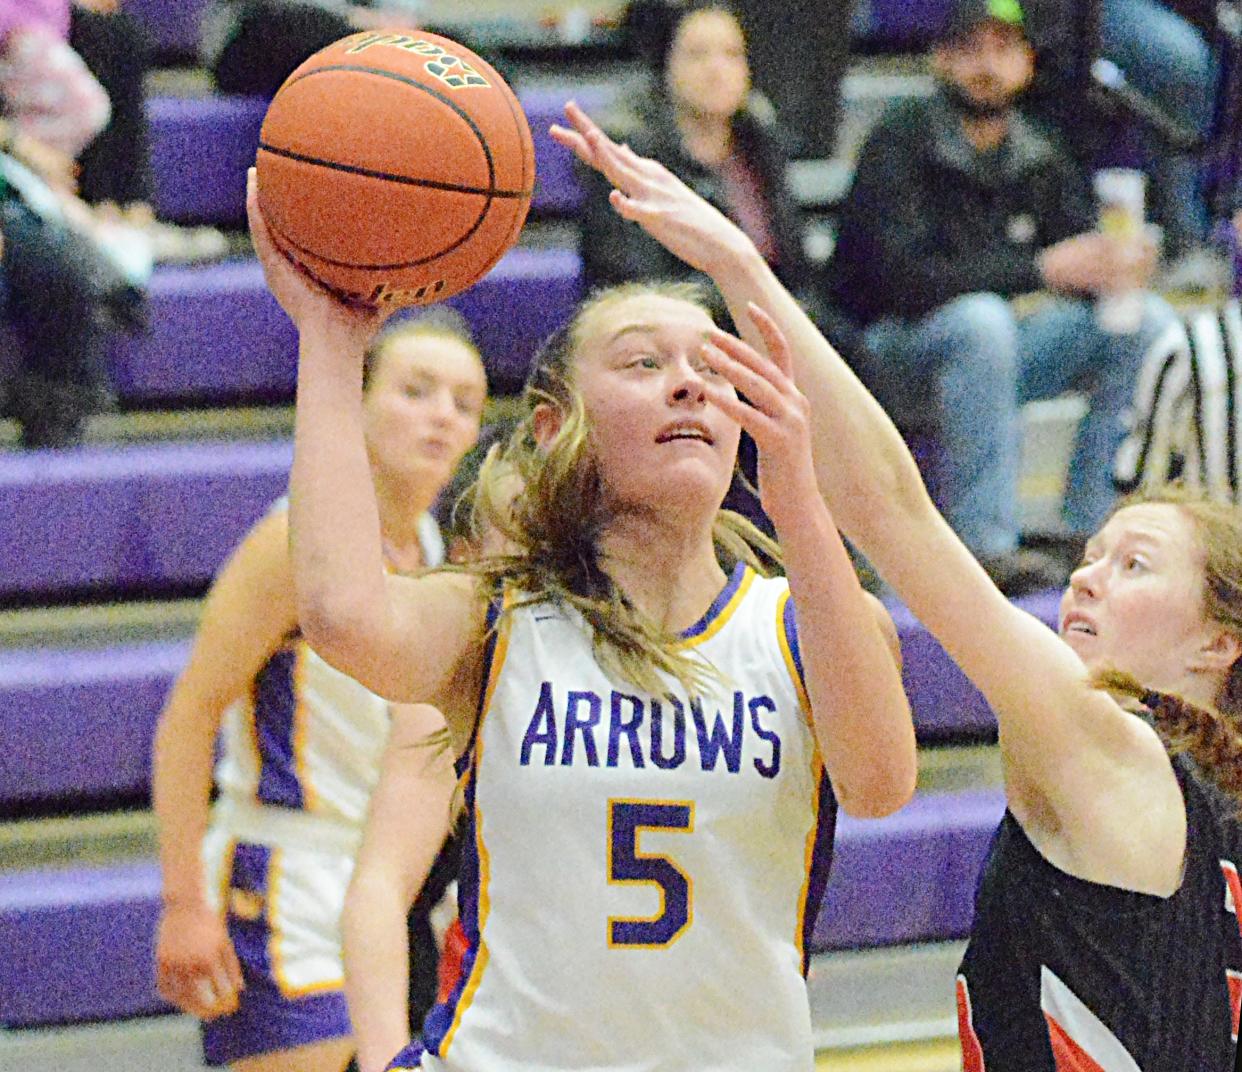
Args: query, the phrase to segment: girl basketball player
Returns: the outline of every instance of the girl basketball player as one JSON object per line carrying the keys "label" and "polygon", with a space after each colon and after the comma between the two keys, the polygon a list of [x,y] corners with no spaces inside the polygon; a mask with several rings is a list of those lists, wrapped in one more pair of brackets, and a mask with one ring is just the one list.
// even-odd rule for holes
{"label": "girl basketball player", "polygon": [[818,480],[844,528],[984,693],[998,717],[1009,808],[991,851],[978,898],[974,928],[956,986],[966,1072],[1226,1072],[1234,1067],[1242,973],[1239,801],[1242,797],[1242,512],[1173,491],[1119,508],[1091,541],[1062,601],[1058,636],[1003,598],[933,507],[909,453],[893,425],[781,287],[739,231],[659,166],[611,143],[577,108],[569,107],[571,126],[556,136],[612,181],[614,207],[715,280],[734,310],[761,301],[790,338],[796,377],[813,405]]}
{"label": "girl basketball player", "polygon": [[[273,250],[251,181],[251,228],[270,286],[300,331],[301,357],[290,520],[300,621],[318,651],[381,695],[440,706],[465,774],[470,829],[460,882],[463,923],[470,942],[466,977],[399,1065],[427,1069],[722,1069],[808,1072],[813,1062],[803,944],[822,892],[835,800],[857,815],[889,813],[909,799],[915,780],[914,737],[886,612],[862,591],[813,478],[806,401],[791,384],[785,343],[759,311],[769,358],[718,330],[685,288],[635,287],[606,293],[585,305],[543,354],[532,383],[533,409],[502,457],[524,480],[512,509],[484,511],[519,551],[468,573],[443,572],[412,580],[383,573],[378,507],[366,481],[360,356],[379,316],[343,307]],[[759,444],[761,498],[780,538],[789,581],[757,576],[756,531],[720,512],[743,426]],[[746,379],[749,402],[739,399],[729,379]],[[494,466],[480,480],[489,501]]]}
{"label": "girl basketball player", "polygon": [[[344,993],[338,921],[389,726],[391,706],[322,661],[297,626],[286,509],[283,502],[257,523],[222,571],[208,598],[192,655],[167,704],[156,735],[153,792],[160,828],[164,908],[158,935],[157,973],[160,992],[178,1007],[202,1018],[207,1062],[253,1072],[288,1069],[341,1072],[353,1049]],[[440,535],[427,511],[478,434],[487,385],[478,353],[459,330],[431,320],[393,329],[368,351],[365,395],[362,404],[364,479],[375,497],[382,568],[398,573],[437,564],[443,555]],[[448,767],[424,772],[421,820],[437,827],[425,841],[443,841],[454,778]],[[397,731],[406,739],[444,726],[434,709],[414,708],[396,712]],[[223,720],[223,748],[215,774],[220,798],[208,817],[213,745]]]}

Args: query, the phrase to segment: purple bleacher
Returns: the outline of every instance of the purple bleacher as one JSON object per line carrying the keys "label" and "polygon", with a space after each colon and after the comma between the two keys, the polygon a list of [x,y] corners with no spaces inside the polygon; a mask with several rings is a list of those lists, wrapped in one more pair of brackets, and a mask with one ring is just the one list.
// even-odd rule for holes
{"label": "purple bleacher", "polygon": [[191,268],[167,267],[156,272],[150,284],[151,328],[148,333],[124,338],[113,348],[112,375],[117,394],[127,402],[148,404],[174,400],[234,401],[250,398],[292,398],[296,375],[297,336],[294,327],[266,288],[258,261],[244,260]]}
{"label": "purple bleacher", "polygon": [[840,816],[833,867],[822,910],[814,926],[811,948],[816,951],[955,939],[967,935],[973,914],[974,893],[990,841],[1004,811],[1003,792],[998,789],[981,789],[947,793],[921,794],[896,814],[877,821]]}
{"label": "purple bleacher", "polygon": [[122,0],[122,8],[143,25],[152,40],[158,55],[188,57],[198,54],[201,20],[210,0]]}
{"label": "purple bleacher", "polygon": [[447,300],[468,320],[484,359],[494,390],[515,390],[524,380],[531,361],[549,334],[567,320],[584,294],[581,259],[576,251],[565,249],[517,249],[510,251],[490,274],[470,289]]}
{"label": "purple bleacher", "polygon": [[[267,289],[257,260],[240,260],[199,267],[160,269],[151,280],[152,328],[148,334],[121,339],[113,350],[113,381],[121,398],[130,403],[149,404],[181,401],[232,402],[258,398],[292,400],[296,379],[296,332]],[[548,333],[568,316],[582,295],[581,259],[570,249],[512,249],[485,279],[466,292],[449,300],[469,320],[494,381],[499,387],[520,384],[530,360]]]}
{"label": "purple bleacher", "polygon": [[537,182],[531,210],[533,215],[572,216],[581,206],[582,194],[573,154],[553,140],[547,130],[553,122],[564,125],[564,105],[571,98],[590,114],[597,115],[613,101],[616,91],[614,87],[602,85],[584,85],[573,87],[550,87],[523,90],[520,96],[531,130],[535,150]]}
{"label": "purple bleacher", "polygon": [[172,681],[188,657],[189,641],[82,650],[19,649],[0,652],[0,739],[7,743],[0,751],[0,802],[7,805],[75,796],[137,795],[145,792],[149,784],[149,758],[155,723]]}
{"label": "purple bleacher", "polygon": [[154,933],[159,911],[159,870],[153,860],[121,864],[0,873],[0,990],[0,1024],[15,1027],[122,1018],[162,1011],[168,1008],[154,991],[153,961]]}
{"label": "purple bleacher", "polygon": [[926,41],[935,35],[946,24],[954,0],[868,0],[855,8],[854,33],[874,46],[893,49],[900,49]]}
{"label": "purple bleacher", "polygon": [[[89,868],[29,870],[0,876],[0,1009],[0,1023],[13,1027],[93,1019],[116,1019],[159,1010],[163,1006],[153,989],[152,952],[159,893],[158,868],[144,860]],[[998,790],[920,795],[897,815],[874,821],[840,820],[833,875],[814,933],[814,951],[962,938],[968,931],[979,869],[1004,805]]]}
{"label": "purple bleacher", "polygon": [[[984,698],[949,657],[935,639],[904,606],[898,604],[889,606],[902,644],[904,685],[914,713],[919,740],[929,742],[950,738],[992,736],[996,730],[995,718]],[[1053,590],[1015,600],[1016,604],[1055,629],[1061,592]]]}
{"label": "purple bleacher", "polygon": [[[267,103],[263,98],[216,96],[200,97],[155,97],[148,102],[156,209],[163,218],[187,222],[239,223],[243,221],[246,171],[252,164]],[[609,103],[616,92],[608,86],[588,85],[570,88],[538,88],[520,94],[531,128],[536,157],[536,187],[532,202],[532,215],[570,216],[580,205],[581,193],[572,154],[553,141],[547,132],[550,123],[563,121],[563,106],[571,95],[590,111],[598,111]]]}
{"label": "purple bleacher", "polygon": [[292,445],[283,442],[195,443],[81,449],[69,452],[34,452],[0,455],[0,600],[101,588],[114,592],[206,584],[247,527],[285,490]]}
{"label": "purple bleacher", "polygon": [[187,222],[239,223],[244,220],[246,171],[253,164],[267,101],[256,97],[212,96],[199,98],[155,97],[146,102],[150,128],[154,202],[160,216]]}
{"label": "purple bleacher", "polygon": [[[22,650],[0,654],[0,741],[21,742],[20,748],[0,757],[0,806],[53,798],[75,789],[97,795],[132,794],[147,788],[150,730],[174,678],[188,656],[188,642],[125,645],[97,651]],[[951,662],[936,642],[901,607],[893,609],[903,647],[905,681],[920,741],[988,737],[995,733],[995,721],[982,697]],[[1028,610],[1047,622],[1056,614],[1056,592],[1021,601]],[[229,546],[216,542],[211,554],[222,558]],[[251,511],[257,515],[263,503],[255,502]]]}

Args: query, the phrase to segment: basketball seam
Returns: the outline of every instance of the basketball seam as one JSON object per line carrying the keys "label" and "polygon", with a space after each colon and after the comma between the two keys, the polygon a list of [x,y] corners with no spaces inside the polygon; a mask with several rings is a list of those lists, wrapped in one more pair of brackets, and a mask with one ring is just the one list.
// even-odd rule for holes
{"label": "basketball seam", "polygon": [[261,141],[258,146],[260,150],[303,163],[339,171],[401,184],[445,191],[502,199],[525,199],[531,196],[529,192],[517,190],[500,190],[475,187],[426,179],[418,179],[315,157],[270,145]]}
{"label": "basketball seam", "polygon": [[290,86],[315,75],[336,71],[343,71],[374,75],[396,81],[424,92],[446,105],[466,123],[474,134],[484,154],[488,171],[488,190],[494,190],[496,177],[495,164],[488,142],[472,116],[459,105],[441,92],[413,78],[381,68],[373,68],[359,64],[333,64],[315,68],[289,81],[285,86]]}
{"label": "basketball seam", "polygon": [[[285,231],[281,230],[281,237],[294,249],[319,261],[336,267],[364,271],[393,271],[424,266],[450,254],[466,243],[481,227],[490,210],[491,199],[488,198],[482,211],[476,220],[464,234],[447,247],[429,256],[408,262],[386,263],[375,263],[343,261],[328,257],[293,240]],[[501,251],[501,256],[507,249]]]}

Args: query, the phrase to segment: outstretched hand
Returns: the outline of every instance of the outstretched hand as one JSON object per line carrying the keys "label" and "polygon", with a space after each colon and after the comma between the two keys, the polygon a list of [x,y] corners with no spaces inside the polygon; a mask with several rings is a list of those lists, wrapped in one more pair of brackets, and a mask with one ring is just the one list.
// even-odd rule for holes
{"label": "outstretched hand", "polygon": [[355,349],[366,346],[392,310],[388,308],[375,308],[349,303],[329,291],[278,249],[259,205],[256,169],[250,167],[247,180],[247,211],[251,238],[269,289],[300,332],[311,331],[338,339],[342,346]]}
{"label": "outstretched hand", "polygon": [[746,313],[763,341],[766,355],[721,329],[712,330],[702,350],[705,362],[746,398],[739,397],[719,384],[708,384],[710,402],[738,421],[758,446],[758,479],[761,504],[779,532],[803,513],[806,503],[819,495],[811,449],[811,419],[809,402],[794,382],[791,349],[779,327],[766,312],[751,302]]}
{"label": "outstretched hand", "polygon": [[552,125],[549,132],[555,141],[574,152],[581,162],[604,176],[614,187],[609,201],[618,214],[639,226],[691,267],[712,277],[733,253],[754,247],[744,233],[730,220],[657,161],[640,156],[626,145],[618,145],[573,101],[564,107],[569,126]]}

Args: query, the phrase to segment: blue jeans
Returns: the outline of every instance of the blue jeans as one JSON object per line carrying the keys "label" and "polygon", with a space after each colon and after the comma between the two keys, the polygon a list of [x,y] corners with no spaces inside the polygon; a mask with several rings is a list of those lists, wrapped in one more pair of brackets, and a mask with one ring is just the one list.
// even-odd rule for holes
{"label": "blue jeans", "polygon": [[901,412],[931,405],[945,460],[937,482],[938,504],[952,527],[976,554],[997,554],[1015,548],[1018,537],[1018,483],[1020,464],[1020,405],[1076,389],[1087,393],[1090,407],[1078,431],[1063,508],[1066,529],[1084,536],[1097,530],[1113,504],[1112,459],[1125,431],[1123,421],[1145,354],[1158,335],[1176,318],[1172,308],[1154,296],[1148,297],[1142,327],[1134,335],[1110,335],[1097,327],[1093,306],[1087,301],[1060,299],[1020,320],[1006,300],[994,294],[976,293],[957,298],[919,320],[885,319],[866,329],[866,343],[880,367],[876,393],[883,405]]}
{"label": "blue jeans", "polygon": [[[1100,31],[1103,54],[1118,64],[1133,85],[1163,105],[1175,117],[1193,129],[1206,134],[1212,123],[1219,68],[1211,49],[1197,29],[1158,0],[1103,0]],[[1155,197],[1159,199],[1169,241],[1175,247],[1202,241],[1210,228],[1202,188],[1202,169],[1197,157],[1157,148],[1151,167]]]}

